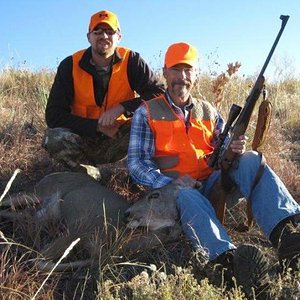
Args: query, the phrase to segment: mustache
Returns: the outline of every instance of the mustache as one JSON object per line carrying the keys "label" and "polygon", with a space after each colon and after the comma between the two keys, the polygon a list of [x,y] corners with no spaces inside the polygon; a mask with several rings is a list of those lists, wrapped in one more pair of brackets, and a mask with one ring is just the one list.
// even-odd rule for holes
{"label": "mustache", "polygon": [[175,80],[172,82],[172,86],[173,88],[176,84],[185,85],[190,85],[191,83],[191,81],[190,80],[186,80],[178,79],[179,80]]}

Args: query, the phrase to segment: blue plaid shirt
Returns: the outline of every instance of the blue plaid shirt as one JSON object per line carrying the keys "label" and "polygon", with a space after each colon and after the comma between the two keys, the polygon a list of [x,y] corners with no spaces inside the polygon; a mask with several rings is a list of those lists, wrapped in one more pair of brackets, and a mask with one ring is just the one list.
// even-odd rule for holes
{"label": "blue plaid shirt", "polygon": [[[160,172],[153,158],[154,158],[155,150],[154,137],[148,123],[147,112],[145,105],[141,105],[135,112],[132,120],[129,146],[128,151],[128,168],[131,176],[136,183],[144,185],[151,188],[159,188],[164,186],[171,182],[173,178],[166,176]],[[224,119],[218,114],[216,124],[215,133],[217,134],[223,131]],[[167,93],[165,95],[174,110],[177,114],[182,114],[182,109],[175,105]],[[188,120],[190,110],[192,107],[192,101],[189,102],[191,103],[184,107],[183,112],[186,120]]]}

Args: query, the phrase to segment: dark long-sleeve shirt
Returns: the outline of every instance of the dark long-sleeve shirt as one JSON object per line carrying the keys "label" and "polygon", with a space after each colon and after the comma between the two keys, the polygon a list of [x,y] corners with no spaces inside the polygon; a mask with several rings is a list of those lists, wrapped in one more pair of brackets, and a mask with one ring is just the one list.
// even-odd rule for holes
{"label": "dark long-sleeve shirt", "polygon": [[[51,89],[46,108],[45,116],[47,125],[51,128],[60,127],[68,128],[79,135],[93,137],[97,136],[97,120],[84,118],[71,114],[71,107],[74,97],[74,87],[72,74],[73,64],[72,56],[69,56],[60,63]],[[149,100],[163,93],[164,91],[163,85],[158,84],[154,77],[154,74],[147,64],[137,52],[130,51],[127,70],[127,75],[131,89],[137,93],[139,97],[132,99],[125,99],[120,103],[125,109],[127,116],[130,116],[139,106],[143,100]],[[90,63],[91,59],[91,48],[88,48],[79,63],[81,68],[93,76],[94,94],[97,105],[101,107],[103,103],[107,87],[94,66]],[[121,59],[120,55],[116,51],[112,64],[116,63]]]}

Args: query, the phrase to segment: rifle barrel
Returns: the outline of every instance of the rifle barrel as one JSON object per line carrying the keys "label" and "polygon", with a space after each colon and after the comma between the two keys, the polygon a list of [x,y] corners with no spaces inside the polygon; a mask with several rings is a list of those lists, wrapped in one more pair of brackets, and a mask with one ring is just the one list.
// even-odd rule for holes
{"label": "rifle barrel", "polygon": [[281,15],[280,18],[282,21],[281,27],[274,42],[272,47],[264,64],[258,77],[262,76],[264,73],[274,52],[277,45],[286,25],[289,18],[289,16],[287,15]]}

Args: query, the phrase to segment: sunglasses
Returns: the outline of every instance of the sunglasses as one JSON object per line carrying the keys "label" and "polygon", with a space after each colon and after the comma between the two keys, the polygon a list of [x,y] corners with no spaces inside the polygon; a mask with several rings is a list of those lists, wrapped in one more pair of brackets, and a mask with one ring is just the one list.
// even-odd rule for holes
{"label": "sunglasses", "polygon": [[106,34],[111,36],[115,34],[117,31],[112,30],[114,29],[106,28],[98,28],[100,29],[94,30],[91,32],[96,35],[102,35],[100,34],[106,33]]}

